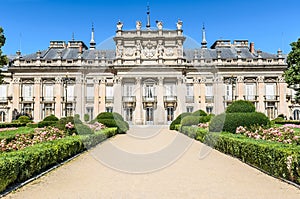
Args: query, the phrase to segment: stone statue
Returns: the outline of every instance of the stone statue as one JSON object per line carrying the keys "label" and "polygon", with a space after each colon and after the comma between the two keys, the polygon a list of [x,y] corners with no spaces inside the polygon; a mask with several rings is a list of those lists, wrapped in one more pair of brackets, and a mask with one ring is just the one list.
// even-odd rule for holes
{"label": "stone statue", "polygon": [[162,21],[156,21],[157,28],[160,30],[162,30],[163,26],[163,25]]}
{"label": "stone statue", "polygon": [[123,46],[119,44],[117,46],[117,57],[122,57],[123,55]]}
{"label": "stone statue", "polygon": [[141,30],[142,25],[141,21],[136,21],[136,30]]}
{"label": "stone statue", "polygon": [[157,52],[158,58],[162,58],[164,53],[164,46],[163,46],[161,41],[160,41],[157,46]]}
{"label": "stone statue", "polygon": [[182,26],[183,22],[179,19],[177,23],[177,29],[180,30],[182,29]]}
{"label": "stone statue", "polygon": [[117,24],[117,30],[122,30],[123,24],[120,20]]}
{"label": "stone statue", "polygon": [[142,49],[142,46],[140,41],[137,41],[136,48],[136,53],[135,54],[137,58],[140,58]]}

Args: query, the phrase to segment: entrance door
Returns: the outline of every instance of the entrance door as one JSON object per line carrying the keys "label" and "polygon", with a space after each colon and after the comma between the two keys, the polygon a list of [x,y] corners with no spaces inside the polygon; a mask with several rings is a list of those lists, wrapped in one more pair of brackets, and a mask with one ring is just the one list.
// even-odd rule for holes
{"label": "entrance door", "polygon": [[128,122],[132,122],[133,116],[133,109],[131,108],[126,108],[125,111],[125,120]]}
{"label": "entrance door", "polygon": [[169,125],[174,119],[174,108],[172,107],[167,107],[167,121]]}
{"label": "entrance door", "polygon": [[153,115],[154,117],[154,112],[152,107],[148,107],[147,109],[146,107],[146,125],[153,125],[154,123],[154,119]]}
{"label": "entrance door", "polygon": [[296,120],[299,120],[300,118],[300,112],[297,108],[296,110],[294,110],[293,114],[294,118],[292,119]]}

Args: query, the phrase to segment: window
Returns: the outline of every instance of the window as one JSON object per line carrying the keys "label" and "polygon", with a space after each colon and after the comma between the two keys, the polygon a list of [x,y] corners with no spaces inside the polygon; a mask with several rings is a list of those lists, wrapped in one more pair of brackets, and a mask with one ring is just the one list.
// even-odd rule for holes
{"label": "window", "polygon": [[213,96],[213,85],[211,84],[207,84],[206,87],[206,96]]}
{"label": "window", "polygon": [[194,91],[193,84],[187,84],[187,96],[194,96]]}
{"label": "window", "polygon": [[245,87],[245,100],[251,100],[249,101],[254,100],[255,100],[256,93],[255,88],[255,84],[246,84]]}
{"label": "window", "polygon": [[165,95],[168,96],[176,96],[175,91],[175,84],[165,84]]}
{"label": "window", "polygon": [[44,99],[47,101],[52,101],[54,97],[53,92],[53,86],[51,85],[45,85],[44,88]]}
{"label": "window", "polygon": [[153,98],[155,96],[154,91],[154,86],[152,85],[146,85],[145,90],[145,96],[148,98]]}
{"label": "window", "polygon": [[33,99],[33,85],[27,85],[29,84],[25,85],[27,84],[23,85],[23,97],[24,101],[32,101]]}
{"label": "window", "polygon": [[123,96],[124,96],[131,97],[129,96],[134,96],[134,84],[126,84],[124,85]]}
{"label": "window", "polygon": [[66,106],[67,110],[67,116],[73,116],[73,109],[74,111],[73,104],[71,103],[67,103],[67,108]]}
{"label": "window", "polygon": [[86,101],[89,102],[93,102],[94,100],[94,86],[92,85],[87,85],[86,96]]}
{"label": "window", "polygon": [[5,85],[0,85],[0,101],[5,101],[7,98],[7,86]]}
{"label": "window", "polygon": [[186,106],[187,112],[192,113],[193,112],[193,108],[195,107],[189,106],[187,108]]}
{"label": "window", "polygon": [[74,101],[75,100],[74,93],[74,85],[68,85],[67,88],[67,101]]}
{"label": "window", "polygon": [[125,121],[131,122],[133,119],[133,109],[131,108],[126,108],[125,110],[124,108],[125,116]]}
{"label": "window", "polygon": [[272,84],[266,84],[265,87],[266,100],[275,100],[276,98],[276,84],[274,83],[270,83]]}
{"label": "window", "polygon": [[106,86],[106,96],[109,97],[113,97],[113,86]]}
{"label": "window", "polygon": [[86,109],[87,113],[89,116],[90,120],[91,120],[95,117],[93,116],[94,108],[92,107],[87,107]]}
{"label": "window", "polygon": [[106,107],[106,112],[113,112],[113,107]]}
{"label": "window", "polygon": [[0,122],[5,122],[5,119],[6,115],[4,111],[0,111]]}
{"label": "window", "polygon": [[233,99],[233,92],[232,88],[233,86],[229,84],[228,84],[226,85],[225,86],[225,92],[226,90],[225,100],[232,101]]}
{"label": "window", "polygon": [[206,108],[206,112],[209,114],[211,114],[213,110],[213,107],[211,106],[207,106]]}
{"label": "window", "polygon": [[45,117],[46,117],[52,114],[53,113],[52,104],[45,104]]}
{"label": "window", "polygon": [[170,122],[174,120],[174,108],[172,107],[168,107],[167,110],[167,121]]}

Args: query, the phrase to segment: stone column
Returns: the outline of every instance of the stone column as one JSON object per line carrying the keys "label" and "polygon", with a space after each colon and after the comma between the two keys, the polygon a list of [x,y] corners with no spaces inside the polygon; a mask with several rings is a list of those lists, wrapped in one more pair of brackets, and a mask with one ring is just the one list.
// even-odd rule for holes
{"label": "stone column", "polygon": [[113,111],[118,113],[122,115],[123,115],[122,112],[122,86],[121,82],[122,84],[122,79],[120,77],[116,77],[114,82],[113,89],[114,100]]}
{"label": "stone column", "polygon": [[175,112],[174,118],[175,118],[180,114],[184,112],[186,112],[186,106],[185,97],[187,92],[186,91],[185,79],[183,75],[182,77],[178,77],[177,80],[177,94],[178,100],[177,98],[178,103],[176,104],[178,104]]}
{"label": "stone column", "polygon": [[99,82],[100,82],[99,78],[94,78],[94,116],[96,117],[99,113],[99,102],[100,104],[99,99],[100,94],[99,91]]}
{"label": "stone column", "polygon": [[62,117],[62,106],[63,108],[62,103],[63,91],[62,78],[62,77],[56,77],[55,80],[55,87],[54,91],[55,99],[55,116],[60,117],[58,118]]}
{"label": "stone column", "polygon": [[258,102],[257,111],[260,112],[265,113],[265,106],[264,101],[265,91],[264,76],[258,76],[257,79],[257,86]]}
{"label": "stone column", "polygon": [[75,110],[74,115],[77,114],[79,114],[81,118],[83,114],[82,109],[85,105],[84,100],[85,102],[84,88],[84,84],[85,86],[83,79],[80,77],[76,77],[74,91],[75,102],[73,104],[73,108],[75,105]]}
{"label": "stone column", "polygon": [[134,93],[136,97],[136,104],[135,113],[135,117],[134,117],[135,119],[134,123],[137,125],[142,125],[143,123],[143,117],[142,112],[143,114],[142,96],[142,92],[141,77],[137,77],[136,80],[136,86],[135,93]]}
{"label": "stone column", "polygon": [[[237,79],[237,87],[236,92],[237,100],[244,100],[244,77],[242,76],[238,76]],[[233,100],[235,100],[234,98]]]}
{"label": "stone column", "polygon": [[104,77],[100,79],[99,94],[100,99],[99,100],[99,109],[97,114],[95,111],[95,115],[97,115],[102,112],[105,112],[106,104],[105,105],[106,89],[106,83],[105,85],[106,81]]}
{"label": "stone column", "polygon": [[34,113],[33,118],[34,116],[34,122],[39,122],[41,119],[41,106],[40,102],[41,98],[40,100],[41,94],[41,79],[40,77],[36,77],[35,79],[34,77],[34,86],[33,91],[34,89],[33,93],[35,98],[34,99]]}
{"label": "stone column", "polygon": [[196,76],[193,80],[194,84],[193,83],[194,87],[193,85],[194,89],[194,98],[195,102],[194,100],[195,108],[194,106],[195,111],[201,109],[201,103],[200,98],[199,98],[201,94],[200,91],[201,90],[200,83],[200,79],[197,77]]}
{"label": "stone column", "polygon": [[285,116],[288,115],[288,107],[286,101],[286,90],[287,86],[285,82],[283,77],[281,76],[279,77],[278,78],[278,89],[279,101],[278,110],[278,114],[284,114]]}
{"label": "stone column", "polygon": [[155,124],[161,125],[166,123],[166,113],[164,105],[164,92],[163,77],[159,77],[158,80],[157,97],[157,110],[155,111],[155,115],[154,120],[155,118]]}
{"label": "stone column", "polygon": [[205,77],[201,77],[200,80],[200,100],[199,98],[200,102],[200,109],[206,111],[206,105],[205,101],[206,93],[206,88],[205,83],[206,79]]}
{"label": "stone column", "polygon": [[[15,109],[19,112],[21,112],[21,108],[19,103],[20,101],[20,92],[21,88],[20,85],[21,81],[20,78],[13,78],[13,83],[12,87],[13,85],[12,100],[12,108],[11,112]],[[12,113],[11,115],[11,120],[12,118]]]}
{"label": "stone column", "polygon": [[213,113],[216,114],[216,115],[224,112],[224,100],[223,96],[225,95],[224,87],[223,78],[222,76],[217,76],[214,81],[213,89],[214,93],[214,104]]}

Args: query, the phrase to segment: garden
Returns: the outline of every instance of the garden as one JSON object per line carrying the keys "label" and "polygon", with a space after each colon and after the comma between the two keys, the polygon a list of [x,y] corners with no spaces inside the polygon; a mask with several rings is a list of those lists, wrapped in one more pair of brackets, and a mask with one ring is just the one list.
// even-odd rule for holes
{"label": "garden", "polygon": [[251,102],[239,100],[228,106],[225,112],[219,115],[207,115],[204,111],[200,110],[193,113],[181,113],[171,124],[169,129],[179,131],[184,134],[228,155],[235,157],[246,163],[282,180],[286,180],[293,183],[300,184],[300,127],[299,122],[292,122],[284,120],[280,117],[272,121],[262,113],[256,112],[254,106]]}
{"label": "garden", "polygon": [[122,116],[117,113],[100,113],[94,120],[85,123],[80,120],[78,115],[71,117],[67,117],[59,119],[53,115],[48,116],[42,121],[35,124],[26,116],[22,116],[12,123],[3,124],[0,128],[0,193],[4,191],[9,187],[21,183],[74,156],[98,144],[108,138],[120,133],[125,133],[129,128],[128,123],[123,120]]}

